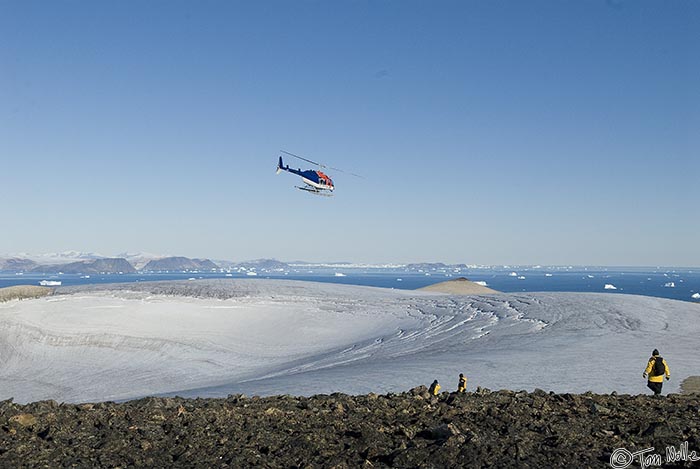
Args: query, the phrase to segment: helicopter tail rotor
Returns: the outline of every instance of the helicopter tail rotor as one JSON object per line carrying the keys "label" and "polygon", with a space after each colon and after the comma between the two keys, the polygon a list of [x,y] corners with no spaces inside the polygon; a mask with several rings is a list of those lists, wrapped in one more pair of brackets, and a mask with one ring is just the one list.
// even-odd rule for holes
{"label": "helicopter tail rotor", "polygon": [[278,174],[282,171],[283,167],[283,164],[282,157],[279,157],[279,161],[276,170],[276,174]]}

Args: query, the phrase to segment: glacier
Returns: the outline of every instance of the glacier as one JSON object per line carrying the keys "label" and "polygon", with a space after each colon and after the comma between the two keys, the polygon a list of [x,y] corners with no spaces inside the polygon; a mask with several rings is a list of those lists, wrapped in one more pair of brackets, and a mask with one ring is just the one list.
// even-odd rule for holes
{"label": "glacier", "polygon": [[558,392],[646,393],[646,381],[640,376],[654,347],[667,359],[673,376],[663,391],[676,392],[683,378],[700,374],[700,358],[695,350],[700,329],[700,304],[624,294],[584,293],[522,293],[467,296],[360,286],[256,278],[132,283],[58,288],[54,296],[0,303],[0,399],[12,398],[21,403],[47,399],[65,402],[125,400],[147,396],[220,397],[240,392],[248,395],[397,392],[438,379],[444,390],[455,390],[459,372],[468,376],[468,391],[478,386],[494,389],[541,389]]}

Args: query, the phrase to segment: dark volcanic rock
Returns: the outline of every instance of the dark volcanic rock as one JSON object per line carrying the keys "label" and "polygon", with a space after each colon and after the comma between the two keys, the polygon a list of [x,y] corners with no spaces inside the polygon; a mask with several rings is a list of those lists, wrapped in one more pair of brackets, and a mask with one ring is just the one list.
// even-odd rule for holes
{"label": "dark volcanic rock", "polygon": [[[570,395],[500,391],[483,394],[443,394],[436,398],[424,399],[422,387],[403,394],[352,396],[339,394],[304,397],[278,396],[263,398],[232,395],[225,399],[148,398],[129,402],[70,405],[47,401],[21,405],[6,401],[0,403],[0,467],[269,467],[278,468],[365,467],[549,467],[609,467],[611,454],[619,447],[632,452],[651,447],[664,459],[666,447],[689,447],[688,459],[700,452],[700,395],[657,397],[646,396]],[[691,467],[692,461],[682,460],[664,467]]]}

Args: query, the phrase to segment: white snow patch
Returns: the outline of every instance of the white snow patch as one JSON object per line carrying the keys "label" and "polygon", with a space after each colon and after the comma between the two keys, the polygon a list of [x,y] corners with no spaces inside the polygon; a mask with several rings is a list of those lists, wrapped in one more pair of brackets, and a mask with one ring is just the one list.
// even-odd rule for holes
{"label": "white snow patch", "polygon": [[[646,381],[640,376],[648,357],[639,350],[659,348],[675,372],[669,391],[700,367],[696,349],[700,311],[696,303],[620,294],[564,293],[532,293],[465,296],[436,295],[426,292],[282,280],[226,279],[233,295],[228,299],[203,299],[125,290],[82,292],[0,304],[0,400],[14,397],[18,403],[47,399],[72,402],[130,399],[150,395],[220,397],[237,392],[252,395],[330,393],[397,392],[438,379],[448,391],[463,369],[465,356],[469,356],[469,385],[500,389],[542,389],[560,392],[606,392],[644,393]],[[532,373],[531,363],[547,362],[547,373]],[[590,369],[606,370],[595,380],[590,380]],[[598,352],[615,349],[615,361]],[[209,279],[195,283],[197,289],[214,283]],[[171,283],[192,289],[192,282]]]}

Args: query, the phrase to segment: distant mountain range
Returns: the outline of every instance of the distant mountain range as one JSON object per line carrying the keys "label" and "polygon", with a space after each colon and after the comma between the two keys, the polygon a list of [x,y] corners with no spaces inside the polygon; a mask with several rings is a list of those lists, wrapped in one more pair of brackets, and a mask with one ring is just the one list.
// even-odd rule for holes
{"label": "distant mountain range", "polygon": [[192,259],[185,257],[168,257],[160,259],[155,259],[148,262],[141,270],[146,271],[171,271],[218,270],[220,267],[210,260],[206,259]]}
{"label": "distant mountain range", "polygon": [[136,269],[125,259],[121,258],[106,258],[100,259],[81,261],[64,264],[38,265],[31,269],[31,272],[44,273],[55,273],[62,272],[66,274],[87,274],[110,273],[135,273]]}
{"label": "distant mountain range", "polygon": [[19,258],[0,258],[0,271],[15,272],[27,272],[33,270],[38,264],[32,260]]}
{"label": "distant mountain range", "polygon": [[255,260],[249,261],[239,263],[235,265],[235,268],[251,270],[265,270],[269,271],[282,270],[286,270],[290,269],[290,265],[286,263],[272,259],[259,259]]}
{"label": "distant mountain range", "polygon": [[181,256],[162,256],[145,253],[121,253],[113,258],[90,252],[66,251],[61,253],[33,255],[23,253],[0,258],[0,272],[25,273],[48,273],[85,274],[113,273],[158,272],[208,271],[226,270],[272,272],[314,267],[333,268],[399,268],[411,271],[423,272],[456,270],[471,267],[464,264],[424,263],[374,265],[345,262],[329,262],[325,263],[298,261],[284,262],[273,259],[258,259],[240,262],[192,258]]}
{"label": "distant mountain range", "polygon": [[288,264],[272,259],[261,259],[237,263],[228,261],[222,261],[216,263],[208,259],[194,259],[181,256],[159,257],[151,257],[139,254],[125,254],[129,258],[121,257],[110,258],[104,257],[93,257],[83,256],[76,252],[70,256],[63,254],[52,256],[36,256],[32,259],[20,257],[14,257],[0,258],[0,272],[25,273],[52,273],[79,274],[154,272],[210,271],[225,270],[262,271],[285,270],[291,268]]}
{"label": "distant mountain range", "polygon": [[30,259],[14,257],[10,258],[0,258],[0,271],[18,273],[53,273],[80,274],[117,273],[135,273],[139,271],[167,271],[218,270],[219,266],[207,259],[191,259],[184,257],[168,257],[148,260],[145,264],[141,264],[139,269],[135,268],[133,264],[123,257],[87,259],[69,262],[58,262],[40,263]]}
{"label": "distant mountain range", "polygon": [[413,271],[425,271],[425,272],[442,270],[451,269],[465,269],[469,267],[464,264],[450,264],[450,265],[442,263],[412,263],[405,266],[406,270]]}

